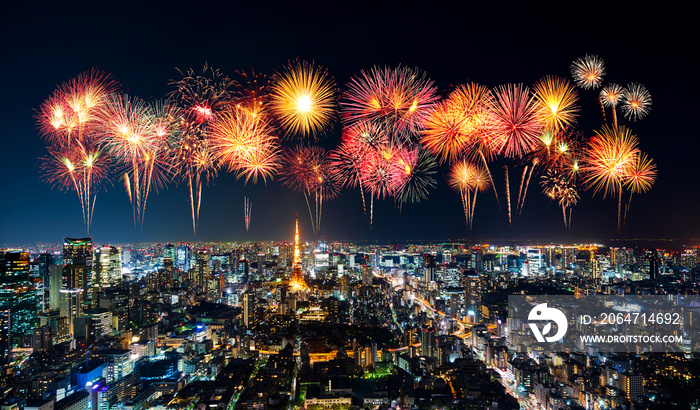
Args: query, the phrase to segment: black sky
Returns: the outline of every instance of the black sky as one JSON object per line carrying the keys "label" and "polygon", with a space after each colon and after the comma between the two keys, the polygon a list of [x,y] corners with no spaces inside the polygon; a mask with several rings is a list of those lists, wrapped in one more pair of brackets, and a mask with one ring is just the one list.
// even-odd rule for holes
{"label": "black sky", "polygon": [[[175,67],[200,69],[205,61],[227,73],[250,69],[269,74],[296,57],[313,60],[327,68],[340,85],[361,70],[376,65],[405,65],[423,68],[444,93],[457,84],[472,80],[490,86],[516,82],[531,84],[547,74],[568,76],[570,61],[587,54],[598,54],[606,61],[606,80],[623,84],[635,81],[645,84],[653,97],[652,113],[642,121],[630,124],[640,141],[641,148],[656,160],[660,172],[652,192],[634,198],[623,237],[699,238],[698,140],[698,33],[691,9],[669,4],[647,6],[639,2],[604,4],[572,2],[533,6],[528,2],[490,2],[490,6],[433,2],[327,2],[322,6],[299,2],[280,4],[247,3],[179,2],[139,4],[105,1],[69,5],[58,2],[3,3],[0,24],[3,43],[1,75],[2,200],[0,204],[0,245],[58,241],[64,236],[82,236],[84,232],[77,195],[58,191],[41,181],[37,162],[46,151],[35,128],[34,112],[57,85],[94,66],[111,73],[128,94],[148,99],[161,98],[169,91],[168,80],[179,77]],[[325,203],[321,234],[333,240],[421,240],[510,238],[552,240],[586,240],[616,237],[616,202],[584,192],[573,214],[572,230],[564,231],[559,207],[548,203],[536,185],[531,186],[522,216],[509,229],[492,193],[479,197],[473,231],[466,230],[459,197],[445,186],[445,167],[439,170],[438,186],[426,203],[405,205],[400,213],[391,200],[375,202],[375,222],[372,230],[362,211],[359,191],[345,191],[336,201]],[[281,188],[278,182],[249,186],[222,172],[214,183],[204,189],[201,220],[196,239],[192,234],[185,186],[172,186],[149,199],[143,230],[134,230],[129,202],[120,182],[98,195],[92,232],[95,242],[288,240],[294,214],[299,214],[303,236],[312,237],[304,197]],[[594,92],[581,92],[579,130],[588,137],[601,121]],[[243,219],[243,195],[253,201],[251,231],[245,234]],[[340,139],[338,125],[322,144],[332,148]],[[502,196],[502,171],[496,166],[492,168]]]}

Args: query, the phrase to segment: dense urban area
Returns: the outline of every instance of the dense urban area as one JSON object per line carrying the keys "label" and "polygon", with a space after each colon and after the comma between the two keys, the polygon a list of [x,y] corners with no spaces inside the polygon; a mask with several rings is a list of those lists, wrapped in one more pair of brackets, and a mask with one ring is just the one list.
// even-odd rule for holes
{"label": "dense urban area", "polygon": [[[587,244],[515,245],[450,243],[396,244],[364,244],[300,241],[298,227],[293,241],[256,243],[203,243],[98,245],[89,238],[63,238],[63,244],[0,250],[0,348],[2,409],[315,409],[453,408],[458,409],[595,409],[700,408],[700,347],[688,344],[682,353],[544,353],[524,348],[509,330],[508,295],[699,295],[698,247],[686,246],[681,251]],[[698,320],[695,310],[685,320]]]}

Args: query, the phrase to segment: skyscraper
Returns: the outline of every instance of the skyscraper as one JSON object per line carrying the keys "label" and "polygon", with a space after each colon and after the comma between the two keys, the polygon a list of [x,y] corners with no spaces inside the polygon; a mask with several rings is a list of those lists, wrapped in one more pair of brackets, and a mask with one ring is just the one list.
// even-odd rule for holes
{"label": "skyscraper", "polygon": [[209,262],[209,254],[206,250],[201,250],[197,252],[196,259],[196,268],[195,283],[198,290],[205,294],[207,293],[207,285],[208,279],[210,275]]}
{"label": "skyscraper", "polygon": [[428,284],[435,281],[436,265],[435,256],[431,254],[425,254],[424,257],[424,280],[426,284]]}
{"label": "skyscraper", "polygon": [[12,349],[11,326],[11,309],[8,307],[0,307],[0,367],[5,366],[9,361],[10,353]]}
{"label": "skyscraper", "polygon": [[2,250],[0,253],[0,308],[11,308],[11,331],[13,335],[23,335],[31,333],[36,324],[37,315],[36,314],[36,293],[32,284],[29,279],[29,257],[28,253],[15,250]]}
{"label": "skyscraper", "polygon": [[96,247],[94,254],[94,274],[92,283],[94,287],[105,288],[113,286],[118,286],[121,282],[122,278],[121,273],[121,250],[113,246]]}
{"label": "skyscraper", "polygon": [[64,266],[69,265],[84,265],[90,268],[92,267],[93,250],[91,238],[64,238],[63,252],[64,260]]}
{"label": "skyscraper", "polygon": [[256,296],[254,291],[246,291],[243,295],[243,318],[245,327],[249,329],[255,325],[254,319],[255,311],[255,300]]}
{"label": "skyscraper", "polygon": [[63,267],[59,265],[51,265],[49,268],[49,309],[55,310],[60,308],[60,290],[62,289],[63,281]]}

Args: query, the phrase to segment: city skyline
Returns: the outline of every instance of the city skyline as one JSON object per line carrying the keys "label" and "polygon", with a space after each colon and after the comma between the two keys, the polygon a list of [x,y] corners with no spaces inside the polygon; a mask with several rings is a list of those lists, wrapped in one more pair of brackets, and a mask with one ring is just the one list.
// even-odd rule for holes
{"label": "city skyline", "polygon": [[[236,70],[253,70],[270,75],[294,58],[312,60],[326,68],[341,87],[362,70],[377,66],[416,66],[426,71],[444,97],[453,85],[472,80],[494,88],[500,84],[522,82],[530,86],[545,75],[568,77],[571,60],[595,53],[605,60],[608,79],[624,84],[640,82],[646,85],[654,99],[651,114],[642,121],[630,123],[642,149],[658,163],[659,173],[655,186],[647,194],[635,196],[621,237],[615,233],[616,200],[582,191],[580,203],[574,208],[570,231],[563,228],[559,208],[541,193],[536,183],[531,187],[521,215],[510,228],[491,191],[480,196],[471,232],[465,224],[458,194],[447,187],[448,167],[438,167],[437,186],[421,204],[406,203],[399,210],[391,199],[374,201],[374,220],[371,228],[357,190],[344,190],[336,200],[325,202],[319,238],[334,240],[478,240],[489,239],[597,241],[609,238],[694,238],[700,226],[692,216],[698,194],[687,188],[693,185],[692,157],[698,143],[687,124],[697,105],[691,81],[689,92],[679,94],[671,79],[689,69],[678,52],[689,38],[683,25],[646,27],[648,35],[667,40],[662,48],[656,41],[627,42],[593,31],[584,35],[575,24],[553,21],[564,34],[552,36],[554,54],[534,41],[523,48],[505,46],[510,35],[525,31],[539,36],[547,32],[543,24],[549,17],[525,8],[503,12],[500,29],[481,41],[469,41],[488,24],[477,22],[461,37],[448,23],[448,33],[438,33],[439,24],[428,14],[422,35],[415,38],[413,46],[379,47],[363,33],[343,34],[357,16],[351,9],[346,16],[325,14],[319,8],[313,16],[292,8],[288,20],[274,14],[270,33],[246,37],[245,47],[233,56],[221,52],[232,40],[224,35],[214,36],[209,47],[199,48],[187,34],[195,32],[201,22],[186,27],[168,43],[149,54],[146,46],[138,47],[128,54],[144,64],[130,64],[111,50],[124,50],[152,31],[124,33],[123,39],[104,30],[86,40],[85,54],[62,44],[59,48],[44,46],[31,55],[21,41],[10,46],[10,55],[34,64],[3,68],[6,78],[17,78],[17,85],[6,85],[12,104],[7,99],[2,114],[8,127],[7,150],[18,153],[2,163],[8,192],[16,192],[19,199],[2,203],[0,243],[56,242],[63,236],[85,236],[75,194],[59,192],[40,180],[37,160],[46,153],[32,116],[57,85],[94,66],[112,74],[126,92],[146,99],[163,98],[170,89],[168,81],[179,76],[174,67],[199,69],[206,62],[232,76]],[[309,241],[312,230],[303,195],[282,188],[278,178],[266,184],[248,185],[222,171],[212,184],[203,187],[201,225],[196,236],[192,235],[186,183],[150,195],[142,230],[133,226],[132,210],[120,180],[114,178],[107,191],[98,193],[91,236],[101,243],[285,240],[288,236],[285,222],[299,214],[300,228]],[[64,22],[78,21],[102,10],[54,10],[62,17],[49,20],[48,11],[31,16],[36,30],[26,35],[28,45]],[[581,113],[579,127],[583,137],[590,137],[600,124],[600,111],[594,100],[595,91],[579,90]],[[420,21],[410,12],[402,9],[386,22],[388,41],[402,38],[391,29]],[[3,29],[16,28],[30,17],[22,5],[14,5],[8,14],[16,18]],[[333,129],[318,141],[329,149],[340,143],[340,123],[336,121]],[[282,41],[278,35],[295,26],[292,21],[306,22],[307,30]],[[252,203],[250,230],[246,233],[244,221],[244,196]],[[635,18],[646,15],[646,8],[612,10]],[[342,51],[360,45],[364,51],[356,58]],[[51,70],[44,69],[47,58],[62,62]],[[586,15],[570,15],[571,22],[585,22]],[[533,18],[530,22],[518,18],[517,11]],[[379,13],[366,17],[371,21],[380,21]],[[259,9],[241,9],[242,13],[255,14]],[[241,19],[242,26],[256,24]],[[175,10],[164,10],[176,19]],[[144,16],[155,10],[147,6]],[[171,53],[178,48],[187,52]]]}

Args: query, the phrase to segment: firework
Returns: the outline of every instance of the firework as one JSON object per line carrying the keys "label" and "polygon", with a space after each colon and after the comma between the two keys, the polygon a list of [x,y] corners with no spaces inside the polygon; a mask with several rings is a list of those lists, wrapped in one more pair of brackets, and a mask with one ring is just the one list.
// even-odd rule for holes
{"label": "firework", "polygon": [[619,84],[611,83],[602,88],[599,96],[600,100],[605,107],[616,107],[622,99],[624,90]]}
{"label": "firework", "polygon": [[655,181],[657,172],[656,166],[651,158],[649,158],[646,154],[640,153],[630,165],[628,170],[624,178],[624,182],[627,188],[629,188],[631,193],[642,193],[646,192],[651,188]]}
{"label": "firework", "polygon": [[647,116],[650,110],[652,101],[650,94],[644,86],[638,83],[632,83],[623,91],[622,111],[625,117],[625,118],[637,121]]}
{"label": "firework", "polygon": [[141,100],[124,95],[112,94],[107,99],[106,107],[102,112],[102,133],[100,143],[124,170],[124,179],[133,209],[134,223],[140,222],[142,226],[147,201],[152,185],[161,186],[172,174],[172,163],[163,157],[169,152],[170,140],[177,130],[178,118],[176,108],[163,104],[149,104]]}
{"label": "firework", "polygon": [[631,205],[631,201],[634,194],[644,193],[650,190],[655,181],[657,172],[656,166],[651,158],[649,158],[646,154],[640,153],[635,159],[629,167],[628,171],[624,177],[624,186],[629,189],[630,193],[629,198],[625,207],[622,224],[624,225],[628,211]]}
{"label": "firework", "polygon": [[538,109],[529,93],[529,89],[522,85],[514,85],[510,84],[496,88],[491,106],[491,129],[494,147],[496,152],[510,158],[517,157],[521,158],[535,148],[539,137],[544,127],[538,115]]}
{"label": "firework", "polygon": [[604,197],[618,193],[631,167],[635,162],[639,153],[637,139],[628,128],[622,127],[618,129],[603,127],[602,131],[597,131],[595,136],[589,144],[584,169],[586,174],[585,183],[588,187],[593,189],[595,194],[602,191]]}
{"label": "firework", "polygon": [[299,134],[303,137],[308,137],[315,139],[329,127],[335,114],[337,94],[334,81],[323,68],[316,66],[312,63],[302,62],[288,64],[283,73],[278,73],[275,77],[274,85],[271,96],[271,109],[274,114],[288,134]]}
{"label": "firework", "polygon": [[251,180],[254,184],[259,176],[265,181],[273,176],[279,166],[278,157],[279,144],[272,128],[262,115],[258,115],[248,109],[241,107],[234,107],[221,113],[216,121],[212,123],[209,139],[216,162],[228,168],[229,171],[237,173],[238,178],[245,176],[245,182]]}
{"label": "firework", "polygon": [[622,212],[622,197],[624,184],[638,159],[640,153],[636,136],[632,134],[630,130],[624,127],[615,128],[603,127],[590,142],[585,160],[586,160],[583,170],[586,176],[584,182],[589,188],[594,190],[594,195],[602,190],[604,198],[608,195],[618,195],[618,234],[621,229],[623,221]]}
{"label": "firework", "polygon": [[258,115],[267,113],[269,102],[269,96],[271,89],[271,83],[267,76],[251,71],[250,74],[243,72],[237,72],[239,79],[235,84],[236,88],[234,95],[234,99],[237,107],[246,109]]}
{"label": "firework", "polygon": [[37,117],[39,131],[49,144],[53,146],[70,146],[76,143],[90,145],[94,142],[99,121],[98,115],[103,106],[108,95],[117,90],[118,86],[109,74],[94,69],[91,71],[82,73],[68,82],[62,84],[53,92],[52,96],[43,103],[39,109]]}
{"label": "firework", "polygon": [[467,224],[470,230],[472,228],[473,218],[476,200],[478,192],[487,190],[490,186],[489,177],[485,170],[465,160],[463,160],[454,164],[451,169],[448,180],[449,185],[460,193],[461,198]]}
{"label": "firework", "polygon": [[459,87],[450,94],[448,98],[436,106],[432,113],[425,119],[422,143],[442,162],[451,162],[479,140],[479,137],[488,135],[489,115],[488,110],[491,103],[491,94],[486,87],[471,83]]}
{"label": "firework", "polygon": [[435,188],[436,180],[432,177],[435,175],[437,165],[431,155],[427,152],[418,147],[401,149],[395,156],[389,171],[391,176],[394,194],[400,205],[410,200],[412,203],[427,199],[429,189]]}
{"label": "firework", "polygon": [[98,149],[87,150],[83,147],[69,148],[50,148],[49,155],[40,161],[40,168],[46,181],[61,190],[68,191],[73,190],[78,195],[85,225],[88,233],[91,225],[96,197],[99,188],[108,178],[110,164],[108,158]]}
{"label": "firework", "polygon": [[579,198],[578,192],[575,184],[571,178],[565,175],[556,168],[551,168],[547,170],[546,174],[542,176],[541,185],[543,189],[543,193],[552,200],[557,202],[562,209],[562,212],[565,228],[570,229],[572,209],[577,203]]}
{"label": "firework", "polygon": [[579,87],[586,89],[597,89],[602,83],[604,73],[605,75],[604,63],[602,59],[596,55],[587,55],[583,58],[580,58],[573,62],[571,66],[571,73],[574,80]]}
{"label": "firework", "polygon": [[97,142],[100,131],[100,121],[99,114],[103,108],[108,94],[116,90],[117,85],[108,74],[94,70],[82,73],[68,82],[61,84],[46,101],[42,103],[37,115],[37,125],[42,136],[49,145],[49,156],[41,162],[47,181],[63,189],[75,190],[79,198],[84,221],[88,234],[91,226],[98,184],[101,180],[105,179],[109,169],[106,159],[97,147]]}
{"label": "firework", "polygon": [[244,196],[244,219],[246,232],[248,232],[251,219],[251,215],[252,205],[248,198]]}
{"label": "firework", "polygon": [[225,108],[231,100],[232,94],[231,89],[235,84],[229,77],[225,76],[218,70],[211,68],[205,64],[202,75],[196,74],[191,68],[184,73],[178,70],[184,77],[180,80],[169,82],[176,88],[167,95],[171,102],[180,108],[181,114],[181,131],[174,146],[174,160],[178,165],[178,176],[188,184],[192,218],[193,233],[198,225],[201,202],[202,183],[216,177],[216,170],[208,138],[210,125]]}
{"label": "firework", "polygon": [[[319,233],[323,204],[324,200],[333,200],[339,193],[341,184],[336,173],[332,172],[328,152],[319,146],[298,146],[291,149],[286,150],[282,158],[282,167],[285,171],[280,177],[282,184],[294,190],[304,193],[311,220],[314,233]],[[309,197],[314,198],[314,212],[309,202]]]}
{"label": "firework", "polygon": [[534,87],[534,94],[536,102],[539,119],[547,128],[553,130],[555,133],[565,129],[574,122],[578,111],[576,90],[569,82],[561,78],[551,76],[547,76],[538,82]]}
{"label": "firework", "polygon": [[342,109],[343,120],[347,125],[360,121],[368,121],[378,123],[388,131],[395,143],[400,144],[411,141],[422,129],[423,124],[438,99],[437,90],[433,84],[421,70],[400,66],[394,69],[387,67],[375,67],[368,71],[362,71],[360,75],[351,79],[341,105]]}

